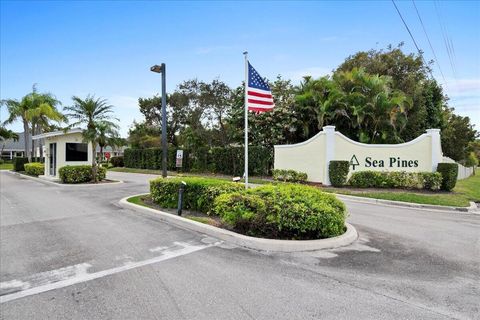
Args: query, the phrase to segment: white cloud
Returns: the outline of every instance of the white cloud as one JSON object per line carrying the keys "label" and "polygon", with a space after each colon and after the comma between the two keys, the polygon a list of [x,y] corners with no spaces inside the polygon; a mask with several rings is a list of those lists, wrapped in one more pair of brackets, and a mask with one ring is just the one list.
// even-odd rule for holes
{"label": "white cloud", "polygon": [[117,95],[119,96],[112,96],[107,99],[109,103],[115,107],[120,108],[129,108],[138,109],[138,98],[136,97]]}
{"label": "white cloud", "polygon": [[464,79],[447,79],[447,83],[445,87],[445,93],[450,97],[449,105],[455,108],[456,112],[464,116],[469,116],[478,129],[480,126],[480,78],[468,78]]}
{"label": "white cloud", "polygon": [[312,76],[313,78],[317,78],[322,76],[329,75],[331,74],[331,70],[327,68],[323,67],[310,67],[306,68],[294,71],[288,72],[287,75],[294,82],[298,82],[302,80],[304,76]]}

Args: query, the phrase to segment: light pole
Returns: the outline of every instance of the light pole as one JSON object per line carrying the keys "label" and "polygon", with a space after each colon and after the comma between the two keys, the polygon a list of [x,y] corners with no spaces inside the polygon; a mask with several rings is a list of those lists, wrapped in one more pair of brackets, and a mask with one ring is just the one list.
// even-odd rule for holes
{"label": "light pole", "polygon": [[166,140],[167,134],[166,108],[166,66],[164,62],[160,65],[155,65],[150,68],[151,71],[157,73],[162,73],[162,91],[161,95],[162,103],[162,175],[164,178],[167,177],[167,144]]}

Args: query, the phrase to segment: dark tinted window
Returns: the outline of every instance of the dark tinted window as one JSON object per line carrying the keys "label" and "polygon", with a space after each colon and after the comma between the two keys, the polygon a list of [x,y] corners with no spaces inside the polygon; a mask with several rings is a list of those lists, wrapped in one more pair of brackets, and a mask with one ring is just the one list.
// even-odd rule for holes
{"label": "dark tinted window", "polygon": [[86,143],[66,143],[66,161],[88,161],[88,144]]}

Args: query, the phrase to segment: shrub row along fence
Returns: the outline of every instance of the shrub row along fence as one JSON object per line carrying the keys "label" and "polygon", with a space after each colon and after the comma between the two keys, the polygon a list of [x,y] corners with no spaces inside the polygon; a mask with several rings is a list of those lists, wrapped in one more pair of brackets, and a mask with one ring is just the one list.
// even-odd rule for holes
{"label": "shrub row along fence", "polygon": [[[197,150],[195,152],[187,150],[183,150],[183,158],[181,171],[188,172],[211,172],[229,175],[243,175],[244,167],[244,147],[216,147]],[[124,165],[129,168],[150,169],[157,170],[162,168],[162,152],[161,148],[152,148],[148,149],[126,149],[124,152]],[[273,166],[273,151],[269,148],[257,146],[249,147],[249,175],[269,175]],[[167,170],[176,170],[176,149],[168,149]]]}

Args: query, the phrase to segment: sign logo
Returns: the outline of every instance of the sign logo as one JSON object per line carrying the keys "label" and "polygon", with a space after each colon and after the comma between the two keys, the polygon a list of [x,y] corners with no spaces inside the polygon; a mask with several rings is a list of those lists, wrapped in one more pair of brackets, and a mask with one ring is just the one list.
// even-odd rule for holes
{"label": "sign logo", "polygon": [[176,166],[177,168],[182,167],[183,157],[183,150],[177,150],[176,157]]}
{"label": "sign logo", "polygon": [[355,166],[356,166],[360,165],[358,161],[358,160],[355,155],[353,155],[350,161],[350,165],[354,168],[351,170],[355,170]]}

